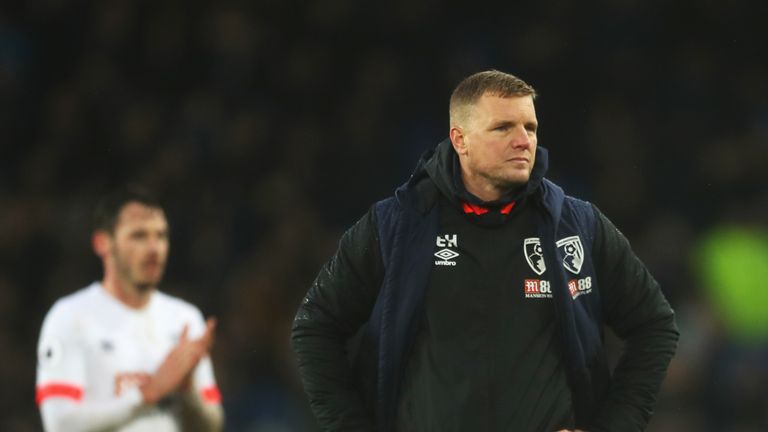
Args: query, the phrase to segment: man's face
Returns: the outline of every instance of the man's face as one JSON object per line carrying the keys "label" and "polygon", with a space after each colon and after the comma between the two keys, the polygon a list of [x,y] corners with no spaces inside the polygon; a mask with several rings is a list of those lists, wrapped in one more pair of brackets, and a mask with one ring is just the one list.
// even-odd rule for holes
{"label": "man's face", "polygon": [[500,97],[485,93],[474,106],[469,108],[467,117],[458,128],[464,145],[456,149],[462,156],[462,166],[469,175],[488,183],[498,190],[505,193],[528,182],[535,160],[537,141],[537,129],[538,125],[532,96]]}
{"label": "man's face", "polygon": [[156,287],[162,278],[169,250],[168,225],[162,209],[146,206],[137,202],[128,202],[120,212],[111,239],[110,251],[118,275],[121,280],[134,286],[142,292]]}

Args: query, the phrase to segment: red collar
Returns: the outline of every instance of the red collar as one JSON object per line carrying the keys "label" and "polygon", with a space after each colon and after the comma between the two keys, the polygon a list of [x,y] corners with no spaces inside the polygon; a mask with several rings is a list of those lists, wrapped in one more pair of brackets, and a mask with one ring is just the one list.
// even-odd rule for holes
{"label": "red collar", "polygon": [[[482,215],[490,211],[488,208],[473,204],[465,203],[461,205],[463,205],[463,209],[466,214],[471,214]],[[500,208],[500,213],[506,215],[510,213],[514,207],[517,202],[513,201],[508,204]]]}

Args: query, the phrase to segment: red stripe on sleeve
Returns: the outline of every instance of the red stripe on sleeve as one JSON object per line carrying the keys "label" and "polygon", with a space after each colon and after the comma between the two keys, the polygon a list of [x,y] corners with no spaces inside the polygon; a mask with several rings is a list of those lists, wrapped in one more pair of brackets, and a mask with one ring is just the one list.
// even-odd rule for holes
{"label": "red stripe on sleeve", "polygon": [[204,388],[201,391],[201,395],[204,402],[211,403],[220,403],[222,399],[221,394],[218,387],[216,385]]}
{"label": "red stripe on sleeve", "polygon": [[36,392],[36,403],[39,405],[46,399],[50,397],[59,397],[68,398],[78,402],[82,400],[83,391],[82,388],[73,385],[62,383],[49,383],[45,385],[37,387]]}

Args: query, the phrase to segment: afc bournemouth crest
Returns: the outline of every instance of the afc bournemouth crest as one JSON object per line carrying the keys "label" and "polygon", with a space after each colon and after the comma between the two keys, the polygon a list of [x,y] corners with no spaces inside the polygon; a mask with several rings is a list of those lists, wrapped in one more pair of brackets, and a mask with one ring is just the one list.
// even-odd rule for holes
{"label": "afc bournemouth crest", "polygon": [[556,242],[556,245],[563,255],[563,264],[565,268],[573,274],[577,274],[580,272],[584,259],[584,250],[581,242],[579,236],[570,236],[562,239]]}
{"label": "afc bournemouth crest", "polygon": [[546,266],[543,257],[542,247],[539,238],[526,238],[524,241],[524,250],[526,261],[534,272],[538,275],[542,275],[546,270]]}

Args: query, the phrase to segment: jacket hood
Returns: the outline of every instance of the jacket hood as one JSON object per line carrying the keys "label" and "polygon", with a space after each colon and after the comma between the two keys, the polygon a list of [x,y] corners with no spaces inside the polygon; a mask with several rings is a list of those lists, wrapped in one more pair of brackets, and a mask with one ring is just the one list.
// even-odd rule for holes
{"label": "jacket hood", "polygon": [[[417,169],[422,169],[434,183],[442,194],[452,203],[460,208],[465,203],[476,205],[491,209],[501,208],[516,200],[520,205],[529,195],[534,193],[540,188],[548,167],[548,152],[546,148],[538,146],[536,150],[536,159],[529,180],[524,186],[499,200],[488,202],[484,201],[467,191],[461,178],[461,171],[458,156],[448,138],[437,145],[434,150],[424,156]],[[412,178],[423,177],[422,173],[415,172]]]}

